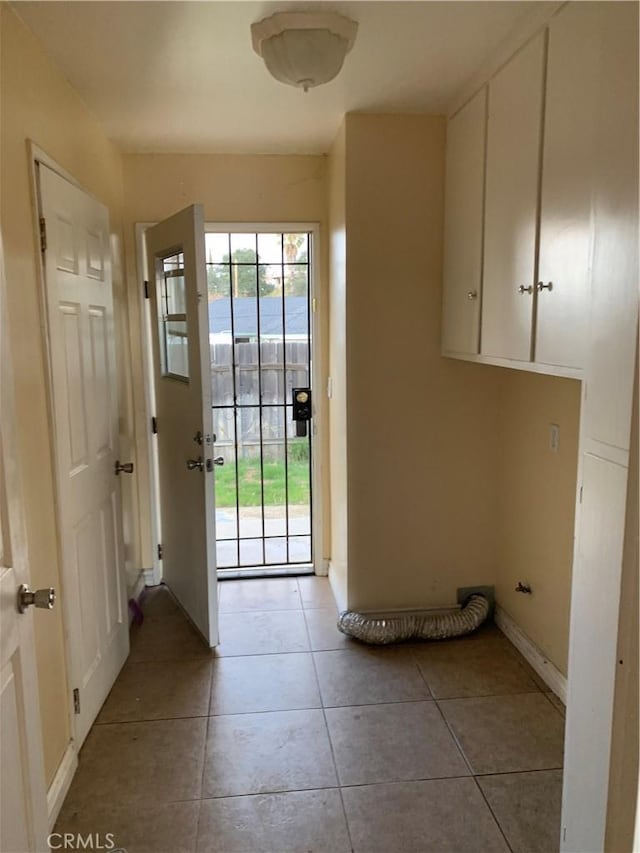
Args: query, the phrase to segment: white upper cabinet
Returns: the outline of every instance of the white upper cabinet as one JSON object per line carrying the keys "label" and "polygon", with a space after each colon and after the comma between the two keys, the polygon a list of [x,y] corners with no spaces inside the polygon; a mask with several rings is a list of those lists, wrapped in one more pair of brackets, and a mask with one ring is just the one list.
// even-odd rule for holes
{"label": "white upper cabinet", "polygon": [[590,295],[590,259],[592,240],[592,201],[594,162],[594,125],[598,83],[598,3],[576,3],[569,5],[551,21],[549,31],[541,201],[536,334],[534,356],[535,362],[578,368],[583,366],[587,337],[587,311]]}
{"label": "white upper cabinet", "polygon": [[546,33],[541,33],[520,50],[508,64],[490,81],[489,90],[483,293],[481,353],[488,356],[525,361],[531,360],[532,325],[535,285],[535,257],[537,230],[545,52]]}
{"label": "white upper cabinet", "polygon": [[443,352],[474,354],[479,353],[482,261],[485,150],[487,91],[486,86],[450,119],[447,129],[446,180],[445,187],[445,236],[443,314]]}

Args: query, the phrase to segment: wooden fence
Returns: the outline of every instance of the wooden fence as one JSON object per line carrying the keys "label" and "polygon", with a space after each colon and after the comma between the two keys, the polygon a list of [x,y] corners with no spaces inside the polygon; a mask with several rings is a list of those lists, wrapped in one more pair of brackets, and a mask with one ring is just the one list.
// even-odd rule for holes
{"label": "wooden fence", "polygon": [[[283,459],[285,430],[288,438],[295,437],[295,425],[291,418],[292,387],[306,387],[310,384],[308,343],[304,341],[286,341],[235,343],[235,390],[238,407],[238,458],[258,455],[260,447],[260,410],[258,406],[262,403],[262,435],[265,459]],[[216,435],[216,451],[225,457],[225,461],[232,462],[234,455],[233,447],[235,435],[233,358],[232,343],[211,344],[212,401],[214,406],[214,431]],[[281,407],[284,402],[290,407],[286,410]]]}

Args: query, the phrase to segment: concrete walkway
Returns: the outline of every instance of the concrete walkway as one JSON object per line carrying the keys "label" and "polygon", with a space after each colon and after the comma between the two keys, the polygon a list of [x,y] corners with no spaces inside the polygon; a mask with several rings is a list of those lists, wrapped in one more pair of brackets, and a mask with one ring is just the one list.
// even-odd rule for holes
{"label": "concrete walkway", "polygon": [[[246,566],[263,565],[262,543],[262,509],[258,507],[240,507],[239,513],[240,557],[240,564]],[[266,562],[270,564],[287,563],[286,535],[286,515],[284,506],[264,506],[264,536],[276,538],[265,540]],[[218,507],[216,511],[216,536],[218,540],[230,540],[217,542],[217,562],[218,568],[237,565],[238,559],[236,539],[238,535],[236,507]],[[309,505],[289,506],[289,561],[296,562],[311,561],[310,545],[311,522]]]}

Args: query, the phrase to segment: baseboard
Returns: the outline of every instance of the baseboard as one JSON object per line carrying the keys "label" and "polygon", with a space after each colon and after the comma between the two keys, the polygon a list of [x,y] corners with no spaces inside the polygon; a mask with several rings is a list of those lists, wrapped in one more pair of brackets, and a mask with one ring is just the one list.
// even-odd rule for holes
{"label": "baseboard", "polygon": [[50,831],[54,826],[59,814],[75,773],[78,766],[78,758],[74,741],[70,741],[47,793],[48,822]]}
{"label": "baseboard", "polygon": [[347,603],[342,590],[338,587],[340,586],[336,580],[336,572],[333,564],[329,560],[328,571],[328,577],[329,581],[337,607],[340,612],[346,610]]}
{"label": "baseboard", "polygon": [[317,561],[315,568],[316,569],[315,574],[322,577],[327,577],[329,573],[329,560],[324,558]]}
{"label": "baseboard", "polygon": [[160,583],[160,579],[157,577],[155,569],[153,567],[151,568],[143,569],[142,572],[144,579],[144,585],[149,586],[155,586]]}
{"label": "baseboard", "polygon": [[545,655],[540,649],[522,630],[502,607],[496,604],[494,619],[496,624],[505,635],[519,651],[553,693],[560,698],[565,705],[567,700],[567,679]]}

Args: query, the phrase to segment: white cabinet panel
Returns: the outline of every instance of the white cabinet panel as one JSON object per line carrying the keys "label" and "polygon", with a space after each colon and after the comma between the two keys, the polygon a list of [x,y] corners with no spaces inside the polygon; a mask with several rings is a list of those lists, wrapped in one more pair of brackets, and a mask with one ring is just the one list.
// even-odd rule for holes
{"label": "white cabinet panel", "polygon": [[483,355],[528,361],[531,356],[531,343],[539,182],[540,154],[546,33],[541,33],[524,47],[489,83],[489,97],[485,223],[485,241],[481,351]]}
{"label": "white cabinet panel", "polygon": [[476,354],[479,350],[482,260],[485,148],[487,92],[486,86],[448,122],[445,194],[445,235],[443,313],[443,351]]}
{"label": "white cabinet panel", "polygon": [[594,217],[595,230],[592,281],[591,335],[587,368],[588,382],[585,415],[589,438],[613,447],[628,451],[630,424],[635,342],[638,317],[638,5],[634,3],[605,3],[597,3],[601,48],[598,60],[598,115],[595,160]]}
{"label": "white cabinet panel", "polygon": [[578,524],[572,588],[568,693],[563,801],[563,853],[596,853],[603,850],[608,789],[610,749],[616,662],[617,634],[628,469],[624,467],[585,453],[583,467],[583,503]]}
{"label": "white cabinet panel", "polygon": [[586,349],[587,319],[590,291],[590,259],[592,228],[591,208],[594,169],[593,150],[597,71],[598,22],[597,3],[570,3],[551,23],[549,31],[542,178],[536,336],[534,360],[538,362],[579,368],[583,366]]}

